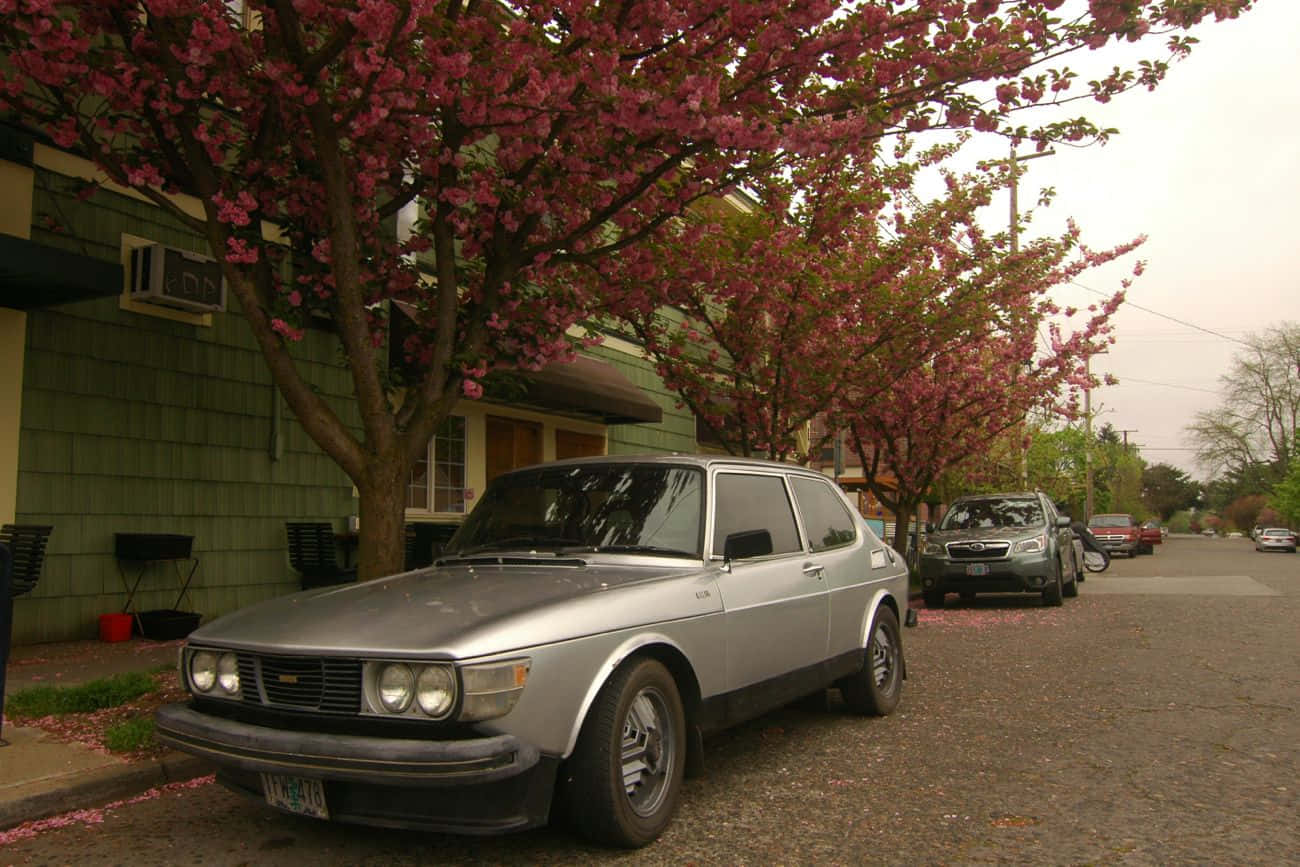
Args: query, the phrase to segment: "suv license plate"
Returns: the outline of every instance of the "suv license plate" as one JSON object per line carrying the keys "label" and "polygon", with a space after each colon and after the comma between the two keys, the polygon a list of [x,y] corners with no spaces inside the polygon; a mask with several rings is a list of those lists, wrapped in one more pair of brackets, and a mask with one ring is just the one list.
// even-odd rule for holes
{"label": "suv license plate", "polygon": [[987,564],[979,563],[975,563],[966,565],[966,574],[969,576],[984,576],[989,574],[989,568]]}
{"label": "suv license plate", "polygon": [[323,819],[329,818],[322,782],[318,780],[267,774],[261,774],[265,799],[269,805],[291,812]]}

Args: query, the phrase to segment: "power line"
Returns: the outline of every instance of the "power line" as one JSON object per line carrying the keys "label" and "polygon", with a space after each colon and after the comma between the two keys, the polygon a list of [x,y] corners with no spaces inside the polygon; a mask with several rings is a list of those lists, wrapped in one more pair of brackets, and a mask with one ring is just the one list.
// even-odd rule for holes
{"label": "power line", "polygon": [[[1178,324],[1243,346],[1250,347],[1250,343],[1241,339],[1191,323],[1129,301],[1125,300],[1123,304]],[[1106,293],[1084,285],[1075,280],[1070,280],[1071,284],[1097,295],[1104,297],[1111,297]]]}
{"label": "power line", "polygon": [[1124,376],[1119,374],[1113,374],[1119,381],[1120,386],[1125,382],[1131,382],[1199,392],[1218,395],[1221,393],[1218,390],[1208,389],[1191,386],[1160,382],[1133,377]]}

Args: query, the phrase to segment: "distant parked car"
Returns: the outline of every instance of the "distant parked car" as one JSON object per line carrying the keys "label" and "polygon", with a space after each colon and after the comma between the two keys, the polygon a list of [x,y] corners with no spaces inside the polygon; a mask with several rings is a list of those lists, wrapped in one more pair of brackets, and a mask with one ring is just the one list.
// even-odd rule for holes
{"label": "distant parked car", "polygon": [[1207,528],[1201,531],[1201,535],[1208,537],[1213,537],[1217,535],[1215,530],[1211,528]]}
{"label": "distant parked car", "polygon": [[1267,528],[1261,531],[1254,548],[1258,551],[1281,550],[1293,553],[1297,552],[1297,536],[1293,531],[1283,528]]}
{"label": "distant parked car", "polygon": [[1137,553],[1146,554],[1154,554],[1154,546],[1162,543],[1164,538],[1158,521],[1150,520],[1142,524],[1140,531],[1140,542]]}
{"label": "distant parked car", "polygon": [[1239,531],[1232,531],[1227,534],[1227,538],[1237,539],[1244,538],[1243,534]]}
{"label": "distant parked car", "polygon": [[928,608],[942,608],[946,592],[958,592],[964,601],[973,599],[977,593],[1000,592],[1040,593],[1045,605],[1062,605],[1062,598],[1077,596],[1079,574],[1069,518],[1059,514],[1050,499],[1040,491],[962,496],[953,501],[938,527],[928,534],[920,559],[923,598]]}
{"label": "distant parked car", "polygon": [[1141,529],[1132,515],[1124,513],[1095,514],[1089,519],[1088,528],[1102,545],[1111,553],[1120,553],[1135,557],[1142,543]]}

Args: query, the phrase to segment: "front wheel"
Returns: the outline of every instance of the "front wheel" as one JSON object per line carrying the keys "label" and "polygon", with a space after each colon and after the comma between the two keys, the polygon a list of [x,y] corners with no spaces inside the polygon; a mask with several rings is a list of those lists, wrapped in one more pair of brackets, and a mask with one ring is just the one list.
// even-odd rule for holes
{"label": "front wheel", "polygon": [[942,609],[944,605],[945,594],[941,591],[923,591],[923,600],[926,607],[930,609]]}
{"label": "front wheel", "polygon": [[896,707],[900,699],[903,679],[903,660],[901,636],[897,617],[891,609],[882,605],[873,616],[863,668],[840,681],[839,685],[846,704],[853,713],[882,716],[891,713]]}
{"label": "front wheel", "polygon": [[1061,569],[1059,563],[1057,563],[1050,578],[1049,582],[1042,592],[1042,597],[1044,605],[1051,606],[1061,606],[1063,603],[1063,593]]}
{"label": "front wheel", "polygon": [[667,826],[677,808],[686,758],[686,730],[683,706],[675,681],[660,662],[645,657],[620,669],[602,688],[590,710],[566,770],[563,789],[568,814],[581,834],[596,842],[628,848],[642,847],[656,839]]}

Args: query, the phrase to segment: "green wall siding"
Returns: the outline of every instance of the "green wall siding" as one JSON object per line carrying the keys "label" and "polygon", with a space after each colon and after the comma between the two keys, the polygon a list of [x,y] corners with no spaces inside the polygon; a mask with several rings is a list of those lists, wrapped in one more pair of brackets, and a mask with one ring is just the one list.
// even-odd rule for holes
{"label": "green wall siding", "polygon": [[[120,610],[128,595],[113,550],[115,532],[165,532],[192,535],[199,566],[183,607],[210,617],[298,586],[285,551],[285,519],[342,521],[357,510],[349,480],[308,438],[286,407],[279,407],[280,459],[273,460],[272,417],[276,397],[266,367],[242,319],[232,314],[214,314],[212,328],[195,326],[120,310],[116,297],[30,312],[28,321],[19,458],[17,521],[54,525],[42,576],[34,592],[15,601],[14,644],[94,637],[98,614]],[[148,204],[100,191],[85,205],[73,199],[74,182],[42,172],[37,184],[33,237],[40,242],[117,262],[123,232],[206,253],[204,243]],[[311,332],[297,349],[315,386],[345,420],[356,422],[349,381],[325,335]],[[141,610],[174,606],[180,583],[172,563],[158,563],[146,569],[134,601]]]}

